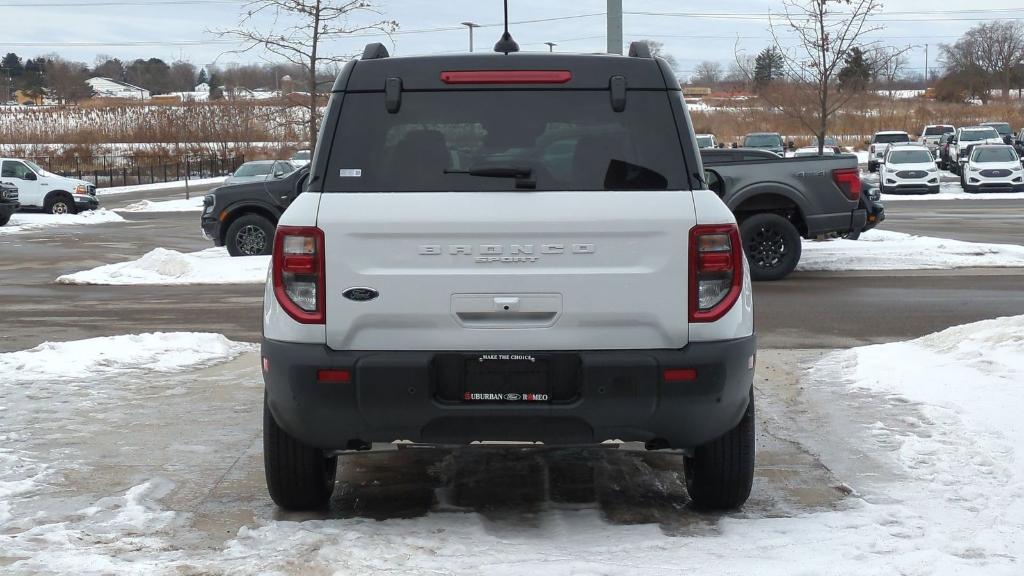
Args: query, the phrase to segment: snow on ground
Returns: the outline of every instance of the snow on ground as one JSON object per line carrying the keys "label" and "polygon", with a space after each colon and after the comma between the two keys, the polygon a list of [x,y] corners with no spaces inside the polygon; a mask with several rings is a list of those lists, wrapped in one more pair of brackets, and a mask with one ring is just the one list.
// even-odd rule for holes
{"label": "snow on ground", "polygon": [[[134,192],[155,191],[185,187],[185,180],[128,186],[117,187],[101,188],[97,189],[97,195],[102,196],[113,195]],[[188,183],[192,186],[213,185],[223,183],[226,177],[217,177],[215,178],[190,179]]]}
{"label": "snow on ground", "polygon": [[135,213],[146,212],[180,212],[203,211],[203,194],[198,195],[194,195],[189,199],[181,199],[162,201],[143,200],[129,205],[123,208],[115,210],[119,212],[131,212]]}
{"label": "snow on ground", "polygon": [[797,270],[806,271],[946,269],[977,267],[1024,267],[1024,246],[968,242],[874,229],[861,235],[860,240],[804,240],[802,254]]}
{"label": "snow on ground", "polygon": [[91,210],[76,214],[54,215],[56,214],[18,212],[13,214],[8,224],[0,228],[0,236],[34,231],[49,227],[59,227],[118,222],[125,221],[122,217],[114,212],[104,209]]}
{"label": "snow on ground", "polygon": [[171,372],[231,359],[245,351],[252,349],[252,345],[234,342],[219,334],[182,332],[166,333],[159,332],[94,338],[65,342],[47,342],[28,350],[0,354],[0,371],[7,383],[30,382],[41,379],[77,379],[130,370],[144,369],[159,372]]}
{"label": "snow on ground", "polygon": [[62,284],[142,285],[234,284],[239,283],[256,284],[265,282],[270,256],[231,257],[225,248],[210,248],[199,252],[187,253],[161,248],[156,248],[136,260],[106,265],[58,277],[56,281]]}

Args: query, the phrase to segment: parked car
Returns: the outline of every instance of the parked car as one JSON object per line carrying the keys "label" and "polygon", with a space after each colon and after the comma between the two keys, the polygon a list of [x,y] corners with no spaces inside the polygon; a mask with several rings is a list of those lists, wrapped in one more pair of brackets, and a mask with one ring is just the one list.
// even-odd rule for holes
{"label": "parked car", "polygon": [[265,384],[264,461],[270,496],[283,509],[323,508],[331,498],[339,451],[373,449],[375,443],[466,444],[479,441],[523,441],[557,445],[598,444],[609,439],[644,442],[648,450],[678,449],[690,499],[696,508],[733,509],[745,503],[752,484],[755,446],[752,383],[755,352],[752,295],[735,218],[689,167],[701,166],[685,102],[671,68],[645,45],[633,44],[630,57],[514,52],[509,53],[389,58],[383,45],[373,44],[341,70],[327,108],[318,148],[330,154],[312,168],[309,186],[281,217],[265,294],[262,363]]}
{"label": "parked car", "polygon": [[948,134],[955,133],[956,129],[953,125],[926,125],[922,131],[918,143],[926,146],[932,153],[935,158],[938,158],[938,150],[940,141],[943,135]]}
{"label": "parked car", "polygon": [[698,147],[702,149],[707,148],[717,148],[718,146],[715,136],[712,134],[697,134],[696,139]]}
{"label": "parked car", "polygon": [[73,214],[80,211],[98,208],[100,203],[96,197],[96,186],[86,181],[63,177],[46,171],[31,160],[0,158],[0,181],[18,189],[21,208],[41,209],[52,214]]}
{"label": "parked car", "polygon": [[1013,145],[1019,156],[1024,157],[1024,129],[1023,127],[1014,138]]}
{"label": "parked car", "polygon": [[984,145],[989,144],[998,145],[1004,143],[995,128],[988,126],[975,126],[958,129],[956,134],[950,142],[949,150],[950,164],[950,170],[959,175],[963,174],[960,165],[966,162],[971,148],[977,145]]}
{"label": "parked car", "polygon": [[929,193],[934,194],[940,192],[940,177],[939,170],[929,149],[923,144],[891,145],[879,167],[879,186],[881,193],[886,194],[912,193],[917,194]]}
{"label": "parked car", "polygon": [[276,179],[217,187],[204,197],[204,208],[201,217],[201,228],[205,237],[217,246],[225,246],[231,256],[267,255],[272,252],[274,232],[281,215],[302,191],[308,178],[309,170],[308,165]]}
{"label": "parked car", "polygon": [[300,150],[295,152],[289,160],[290,163],[297,168],[304,166],[309,164],[311,160],[311,152],[308,150]]}
{"label": "parked car", "polygon": [[753,133],[745,135],[741,148],[763,149],[774,153],[781,157],[785,152],[785,144],[781,135],[777,133]]}
{"label": "parked car", "polygon": [[950,156],[950,148],[952,141],[955,137],[955,132],[943,134],[939,141],[937,151],[937,162],[941,170],[951,170],[953,162]]}
{"label": "parked car", "polygon": [[783,158],[766,151],[735,149],[701,151],[708,187],[718,193],[737,218],[753,280],[779,280],[791,273],[798,264],[802,251],[801,237],[840,236],[864,229],[868,214],[860,205],[861,186],[857,158],[853,155],[841,155]]}
{"label": "parked car", "polygon": [[964,190],[969,193],[990,192],[1024,192],[1024,169],[1021,164],[1020,158],[1012,146],[1004,145],[977,145],[972,148],[969,156],[962,166],[961,183]]}
{"label": "parked car", "polygon": [[869,143],[869,153],[868,168],[869,172],[876,172],[879,164],[884,158],[889,145],[895,143],[906,143],[911,142],[911,138],[907,132],[899,131],[881,131],[874,134]]}
{"label": "parked car", "polygon": [[290,161],[274,160],[269,160],[265,161],[253,161],[244,163],[233,173],[225,180],[225,185],[230,185],[248,182],[258,182],[282,177],[295,171],[296,167]]}
{"label": "parked car", "polygon": [[1010,124],[1005,122],[985,122],[980,124],[982,126],[988,126],[994,128],[1003,140],[1003,144],[1012,145],[1014,134]]}
{"label": "parked car", "polygon": [[[842,147],[837,139],[831,136],[825,136],[823,150],[830,150],[835,154],[839,154],[843,153]],[[808,147],[817,150],[818,146],[818,140],[817,136],[813,136]]]}
{"label": "parked car", "polygon": [[10,220],[12,214],[18,210],[20,206],[19,201],[19,192],[17,188],[4,182],[0,181],[0,226],[6,225]]}

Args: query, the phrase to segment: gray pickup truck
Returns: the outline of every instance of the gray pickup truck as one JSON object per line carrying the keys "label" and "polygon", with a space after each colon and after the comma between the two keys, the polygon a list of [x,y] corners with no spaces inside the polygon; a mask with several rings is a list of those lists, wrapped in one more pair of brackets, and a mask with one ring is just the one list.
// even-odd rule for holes
{"label": "gray pickup truck", "polygon": [[801,255],[801,238],[855,235],[868,226],[868,212],[861,201],[862,190],[857,159],[854,155],[845,155],[781,158],[765,150],[735,149],[700,150],[708,186],[718,194],[737,218],[753,280],[780,280],[795,270]]}

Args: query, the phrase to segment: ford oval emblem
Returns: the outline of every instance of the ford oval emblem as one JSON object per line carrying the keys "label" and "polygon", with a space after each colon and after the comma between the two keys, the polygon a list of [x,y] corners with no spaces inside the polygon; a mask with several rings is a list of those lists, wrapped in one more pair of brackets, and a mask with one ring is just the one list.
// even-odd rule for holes
{"label": "ford oval emblem", "polygon": [[374,289],[366,287],[353,287],[344,291],[342,294],[346,299],[359,302],[369,301],[373,300],[379,296],[379,293]]}

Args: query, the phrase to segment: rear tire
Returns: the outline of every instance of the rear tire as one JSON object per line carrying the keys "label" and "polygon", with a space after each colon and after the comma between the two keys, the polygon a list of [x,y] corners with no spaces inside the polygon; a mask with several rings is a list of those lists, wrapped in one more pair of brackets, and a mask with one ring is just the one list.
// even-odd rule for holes
{"label": "rear tire", "polygon": [[337,467],[337,456],[327,457],[322,450],[304,444],[290,435],[278,426],[265,400],[264,405],[264,460],[266,481],[269,493],[275,504],[287,510],[302,511],[323,509],[328,505],[334,489]]}
{"label": "rear tire", "polygon": [[754,400],[752,391],[747,409],[739,423],[724,435],[709,443],[696,448],[693,457],[684,457],[684,470],[687,489],[693,507],[702,510],[730,510],[740,508],[749,497],[753,482],[755,454],[755,419]]}
{"label": "rear tire", "polygon": [[246,214],[234,220],[226,231],[224,244],[231,256],[244,256],[267,255],[272,253],[273,243],[276,227],[274,223],[262,216],[255,214]]}
{"label": "rear tire", "polygon": [[800,259],[802,248],[800,235],[797,229],[788,219],[774,213],[762,213],[751,216],[742,222],[740,229],[744,250],[750,266],[751,278],[756,281],[770,281],[779,280],[789,275],[796,267]]}
{"label": "rear tire", "polygon": [[0,215],[0,226],[4,226],[5,225],[9,222],[11,218],[11,217],[10,213],[6,215]]}
{"label": "rear tire", "polygon": [[44,204],[44,210],[48,213],[57,215],[68,214],[75,214],[77,211],[74,200],[71,196],[65,193],[59,193],[53,195],[46,200]]}

